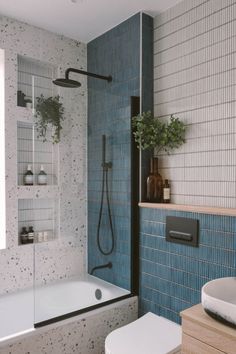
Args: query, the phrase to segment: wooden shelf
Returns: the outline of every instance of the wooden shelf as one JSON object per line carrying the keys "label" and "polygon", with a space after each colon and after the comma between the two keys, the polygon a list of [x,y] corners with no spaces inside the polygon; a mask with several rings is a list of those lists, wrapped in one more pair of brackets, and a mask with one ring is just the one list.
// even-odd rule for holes
{"label": "wooden shelf", "polygon": [[236,216],[236,209],[230,208],[223,208],[207,206],[190,205],[172,204],[152,203],[140,202],[138,207],[149,208],[157,209],[172,210],[181,211],[199,213],[210,214],[217,215]]}

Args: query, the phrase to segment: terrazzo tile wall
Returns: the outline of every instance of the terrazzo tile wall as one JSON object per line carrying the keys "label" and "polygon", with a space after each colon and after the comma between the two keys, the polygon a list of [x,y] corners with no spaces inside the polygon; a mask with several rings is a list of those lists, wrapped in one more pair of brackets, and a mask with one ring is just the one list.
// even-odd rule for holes
{"label": "terrazzo tile wall", "polygon": [[[26,56],[55,66],[58,76],[62,77],[67,66],[86,70],[86,45],[81,43],[0,15],[0,48],[5,49],[5,66],[6,116],[6,186],[7,208],[7,248],[0,251],[0,294],[16,291],[33,285],[35,272],[36,284],[45,283],[83,273],[86,269],[86,167],[86,126],[87,104],[87,85],[85,77],[80,78],[82,85],[80,90],[69,90],[61,89],[57,91],[62,98],[65,109],[65,117],[59,150],[60,160],[60,165],[58,178],[59,182],[58,186],[41,188],[36,186],[31,188],[17,186],[17,120],[27,121],[31,117],[25,109],[17,106],[17,55]],[[52,242],[33,245],[18,246],[18,198],[48,198],[49,195],[55,197],[60,203],[60,238]]]}
{"label": "terrazzo tile wall", "polygon": [[[88,44],[88,71],[94,72],[104,75],[112,75],[113,81],[109,83],[91,79],[88,83],[88,252],[88,262],[89,268],[112,261],[113,269],[96,270],[96,275],[117,285],[130,290],[131,252],[131,226],[130,222],[131,212],[131,111],[131,96],[140,96],[140,14],[137,14]],[[107,161],[112,161],[112,170],[108,171],[110,192],[112,219],[114,227],[115,241],[115,248],[113,253],[109,256],[100,255],[96,242],[97,228],[101,195],[102,179],[102,171],[101,167],[102,157],[102,133],[107,135]],[[111,246],[110,233],[106,201],[105,202],[100,233],[102,246],[107,250]]]}
{"label": "terrazzo tile wall", "polygon": [[[177,203],[235,207],[235,145],[234,132],[235,118],[235,94],[234,69],[235,55],[234,46],[236,1],[201,0],[185,0],[154,19],[154,116],[165,116],[174,112],[188,124],[187,143],[172,155],[160,157],[162,166],[161,173],[163,177],[171,179],[172,195],[172,202]],[[212,279],[225,276],[236,276],[236,217],[211,215],[147,208],[140,208],[140,313],[151,311],[180,323],[179,312],[201,301],[200,291],[203,284]],[[195,248],[166,242],[165,237],[166,215],[171,215],[198,219],[200,228],[199,247]]]}

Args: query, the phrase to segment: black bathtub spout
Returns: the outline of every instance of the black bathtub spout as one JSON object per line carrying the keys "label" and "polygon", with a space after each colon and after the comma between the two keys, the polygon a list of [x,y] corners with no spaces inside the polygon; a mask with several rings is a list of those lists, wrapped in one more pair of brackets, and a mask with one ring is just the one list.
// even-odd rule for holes
{"label": "black bathtub spout", "polygon": [[102,265],[93,267],[90,273],[92,276],[94,272],[94,271],[100,269],[107,268],[111,269],[112,268],[112,264],[110,261],[109,263]]}

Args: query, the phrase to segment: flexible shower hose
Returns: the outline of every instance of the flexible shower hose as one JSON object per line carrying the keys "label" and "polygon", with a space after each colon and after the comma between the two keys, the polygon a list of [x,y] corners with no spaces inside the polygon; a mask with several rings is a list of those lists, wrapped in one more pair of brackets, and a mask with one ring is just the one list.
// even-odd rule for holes
{"label": "flexible shower hose", "polygon": [[[99,219],[97,229],[97,245],[100,252],[104,255],[109,255],[113,253],[115,241],[114,240],[114,233],[112,221],[110,203],[109,197],[108,180],[108,167],[104,165],[103,168],[102,187],[101,197],[101,201],[99,215]],[[100,231],[102,215],[104,198],[104,191],[106,194],[108,213],[108,215],[111,233],[111,245],[110,249],[106,251],[102,248],[100,240]]]}

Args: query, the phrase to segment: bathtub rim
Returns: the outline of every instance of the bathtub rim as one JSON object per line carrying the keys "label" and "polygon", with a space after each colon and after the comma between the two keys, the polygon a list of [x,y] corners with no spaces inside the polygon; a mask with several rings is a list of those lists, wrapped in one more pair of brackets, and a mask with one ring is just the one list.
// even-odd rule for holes
{"label": "bathtub rim", "polygon": [[69,319],[73,317],[81,315],[88,312],[88,313],[94,310],[102,308],[102,307],[111,305],[117,302],[131,298],[137,296],[137,294],[130,293],[125,295],[97,304],[78,310],[61,315],[47,320],[36,323],[34,323],[34,329],[40,328],[59,322]]}

